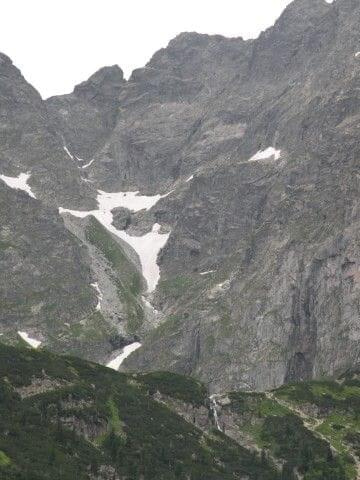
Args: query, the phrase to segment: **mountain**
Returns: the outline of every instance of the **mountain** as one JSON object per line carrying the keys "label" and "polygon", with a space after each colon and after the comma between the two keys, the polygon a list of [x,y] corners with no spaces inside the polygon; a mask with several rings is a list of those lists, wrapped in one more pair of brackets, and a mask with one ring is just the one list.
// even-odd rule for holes
{"label": "mountain", "polygon": [[[90,285],[91,280],[89,264],[86,250],[82,249],[74,237],[64,228],[63,223],[56,210],[44,207],[38,200],[30,198],[27,193],[11,189],[0,183],[0,200],[2,224],[0,240],[1,290],[1,311],[0,315],[2,339],[16,340],[18,331],[26,331],[39,341],[43,341],[45,330],[50,345],[59,336],[58,342],[71,351],[71,341],[68,337],[72,329],[77,327],[77,320],[95,323],[100,323],[94,312],[96,301],[93,297],[93,289]],[[85,341],[83,347],[93,349],[95,344],[85,345]],[[99,341],[102,336],[97,332]],[[78,337],[77,344],[82,343]],[[105,335],[104,342],[108,341]]]}
{"label": "mountain", "polygon": [[[1,55],[0,74],[0,178],[9,183],[19,181],[30,189],[36,200],[3,185],[0,190],[5,220],[1,226],[0,263],[7,276],[1,284],[1,298],[11,299],[0,306],[2,341],[16,344],[22,331],[55,352],[68,352],[104,364],[121,357],[121,369],[128,372],[163,370],[189,375],[209,385],[212,393],[243,390],[264,392],[288,383],[335,376],[359,363],[359,196],[360,46],[357,32],[360,19],[360,3],[356,0],[294,0],[273,26],[254,40],[182,32],[125,82],[118,66],[102,68],[70,94],[43,100],[5,55]],[[124,346],[142,344],[124,360]]]}
{"label": "mountain", "polygon": [[57,479],[128,480],[173,479],[212,480],[241,479],[274,480],[302,478],[307,479],[347,480],[354,478],[359,468],[359,444],[358,421],[360,385],[357,371],[348,372],[336,382],[312,382],[287,386],[266,394],[237,392],[209,398],[205,386],[193,379],[163,372],[148,374],[121,374],[96,364],[69,357],[57,356],[48,352],[17,348],[0,345],[0,475],[3,480]]}
{"label": "mountain", "polygon": [[66,145],[69,152],[75,152],[77,158],[91,160],[94,153],[102,147],[107,137],[115,126],[120,103],[118,98],[126,83],[123,77],[123,73],[118,66],[103,67],[86,81],[76,86],[71,94],[49,98],[46,102],[46,108],[66,140]]}
{"label": "mountain", "polygon": [[[1,58],[0,89],[3,100],[0,107],[2,120],[0,166],[0,199],[2,222],[0,233],[0,261],[3,274],[1,282],[0,330],[3,341],[14,343],[20,340],[18,332],[23,332],[55,351],[73,353],[102,362],[110,358],[111,352],[122,347],[134,336],[120,336],[117,324],[121,321],[130,325],[134,316],[143,316],[142,307],[129,288],[140,288],[142,280],[136,269],[123,255],[121,245],[114,244],[111,236],[93,221],[85,221],[78,239],[71,231],[78,232],[79,226],[66,227],[58,211],[59,207],[96,208],[96,189],[85,179],[87,161],[71,153],[71,149],[84,156],[87,150],[78,150],[74,139],[66,137],[59,125],[67,103],[71,103],[74,112],[68,121],[75,124],[80,113],[88,117],[88,131],[84,121],[79,123],[86,134],[91,135],[93,145],[101,143],[112,125],[117,106],[116,97],[123,81],[120,69],[116,67],[103,69],[83,84],[76,87],[72,95],[48,100],[49,107],[4,54]],[[111,299],[104,297],[105,311],[100,311],[96,279],[101,275]],[[116,260],[113,268],[106,257],[111,254]],[[122,279],[117,278],[121,259]],[[74,134],[74,138],[80,138],[79,128]],[[111,251],[102,252],[106,243]],[[98,128],[96,133],[96,115],[98,115]]]}

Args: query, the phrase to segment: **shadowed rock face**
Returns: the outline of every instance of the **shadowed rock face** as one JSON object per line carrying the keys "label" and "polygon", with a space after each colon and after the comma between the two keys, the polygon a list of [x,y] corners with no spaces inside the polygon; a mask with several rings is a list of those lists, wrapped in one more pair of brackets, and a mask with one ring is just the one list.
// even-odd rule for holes
{"label": "shadowed rock face", "polygon": [[[0,320],[2,336],[15,340],[17,331],[31,332],[32,336],[45,344],[52,344],[53,348],[64,351],[70,348],[71,340],[68,335],[74,324],[91,316],[95,309],[96,301],[90,284],[91,280],[89,264],[86,251],[80,246],[77,240],[64,227],[62,220],[54,209],[45,208],[40,202],[29,197],[26,193],[13,190],[0,183],[1,226],[0,231],[1,301]],[[54,344],[58,336],[58,347]]]}
{"label": "shadowed rock face", "polygon": [[115,125],[120,104],[118,98],[125,83],[122,70],[117,66],[102,68],[86,81],[76,86],[72,94],[52,97],[46,101],[47,108],[64,137],[64,141],[73,154],[86,161],[80,164],[89,162],[96,151],[102,147],[105,140]]}
{"label": "shadowed rock face", "polygon": [[[183,33],[154,55],[146,67],[135,71],[126,83],[118,66],[102,69],[69,94],[44,101],[26,84],[27,97],[14,112],[14,124],[28,128],[24,118],[30,112],[36,120],[36,138],[45,129],[52,147],[41,145],[41,154],[50,161],[37,163],[32,153],[25,156],[32,166],[45,172],[40,181],[33,173],[30,182],[41,201],[75,209],[93,209],[96,188],[109,191],[139,190],[142,194],[170,193],[147,212],[116,211],[116,222],[132,234],[146,233],[156,221],[172,233],[158,259],[162,277],[153,298],[156,309],[164,313],[159,328],[144,332],[143,346],[124,362],[124,369],[166,369],[194,375],[210,383],[213,390],[246,388],[263,390],[289,381],[306,379],[340,371],[358,360],[359,320],[359,173],[360,74],[359,1],[338,0],[331,4],[321,0],[294,0],[273,27],[255,40]],[[4,174],[18,174],[13,156],[4,157]],[[62,141],[82,160],[73,161],[64,151]],[[12,99],[25,89],[12,82]],[[17,151],[25,148],[16,137],[10,145]],[[2,69],[15,69],[4,56]],[[62,161],[52,156],[54,144]],[[25,81],[14,73],[20,86]],[[92,251],[92,268],[97,263]],[[83,240],[80,226],[76,234]],[[94,158],[90,166],[81,168]]]}
{"label": "shadowed rock face", "polygon": [[0,90],[1,94],[0,115],[1,134],[0,141],[1,150],[0,159],[0,165],[1,173],[11,176],[16,176],[22,172],[31,172],[30,184],[38,198],[53,206],[60,204],[69,205],[76,205],[81,208],[94,205],[92,189],[81,180],[78,165],[70,159],[63,149],[63,142],[61,134],[57,131],[44,103],[36,90],[26,82],[19,71],[6,56],[2,55],[0,59]]}
{"label": "shadowed rock face", "polygon": [[[28,84],[19,71],[5,55],[0,55],[0,174],[16,178],[22,173],[30,174],[28,181],[36,201],[24,192],[8,188],[0,179],[0,261],[2,273],[0,283],[0,328],[3,340],[14,342],[20,340],[16,331],[24,331],[41,341],[43,346],[58,351],[69,352],[100,361],[105,360],[113,348],[110,343],[117,334],[109,317],[102,318],[101,313],[96,311],[97,295],[91,284],[94,280],[94,270],[91,257],[84,244],[68,231],[58,213],[59,205],[87,209],[96,208],[96,190],[82,179],[82,163],[68,154],[64,149],[64,133],[57,125],[55,117],[35,89]],[[103,69],[77,89],[85,104],[88,96],[94,95],[89,101],[95,102],[96,88],[102,91],[102,99],[116,96],[115,88],[108,82],[112,69]],[[113,68],[117,76],[123,78],[119,68]]]}

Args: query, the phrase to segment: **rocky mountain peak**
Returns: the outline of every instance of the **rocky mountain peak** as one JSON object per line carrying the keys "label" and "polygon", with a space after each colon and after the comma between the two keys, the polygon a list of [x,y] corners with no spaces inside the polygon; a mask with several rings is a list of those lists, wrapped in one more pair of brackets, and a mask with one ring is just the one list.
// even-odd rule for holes
{"label": "rocky mountain peak", "polygon": [[127,83],[123,76],[123,72],[118,65],[114,65],[102,68],[89,77],[89,79],[76,86],[71,94],[51,97],[46,102],[49,113],[52,118],[57,130],[61,131],[65,143],[72,153],[85,160],[84,165],[88,164],[96,152],[102,148],[109,132],[114,128],[118,113],[120,94]]}
{"label": "rocky mountain peak", "polygon": [[312,18],[322,15],[327,12],[333,5],[333,1],[321,0],[293,0],[285,9],[280,18],[285,21],[286,20],[293,20],[296,18],[298,21],[305,22]]}
{"label": "rocky mountain peak", "polygon": [[215,35],[201,34],[194,32],[183,32],[170,41],[167,47],[155,53],[148,64],[148,67],[157,69],[170,71],[174,74],[182,78],[190,76],[196,76],[199,81],[205,69],[208,69],[207,64],[211,58],[213,62],[218,63],[223,59],[226,63],[228,59],[229,55],[233,55],[233,60],[244,48],[245,42],[241,37],[237,38],[227,38],[220,35]]}
{"label": "rocky mountain peak", "polygon": [[10,58],[6,55],[4,53],[0,52],[0,66],[2,66],[2,67],[7,64],[12,64],[12,62]]}
{"label": "rocky mountain peak", "polygon": [[93,100],[99,96],[114,99],[119,93],[119,92],[126,82],[123,75],[123,72],[117,64],[112,66],[104,67],[100,69],[92,75],[91,75],[87,81],[83,82],[75,87],[74,92],[76,96],[84,98],[88,100]]}
{"label": "rocky mountain peak", "polygon": [[228,41],[228,38],[221,35],[214,35],[199,33],[193,31],[191,32],[182,32],[175,37],[169,42],[168,49],[171,50],[184,50],[190,47],[205,47],[214,42]]}

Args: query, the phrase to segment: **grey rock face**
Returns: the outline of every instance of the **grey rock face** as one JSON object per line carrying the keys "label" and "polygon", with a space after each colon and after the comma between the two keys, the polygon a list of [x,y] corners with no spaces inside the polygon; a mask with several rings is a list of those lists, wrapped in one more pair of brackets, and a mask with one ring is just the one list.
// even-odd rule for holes
{"label": "grey rock face", "polygon": [[[321,2],[295,1],[286,11],[274,27],[252,42],[190,35],[183,35],[170,44],[169,49],[156,55],[148,67],[172,70],[178,61],[177,71],[199,80],[209,74],[202,65],[206,50],[215,51],[224,42],[221,63],[237,49],[237,72],[217,66],[218,56],[214,54],[216,77],[211,84],[213,90],[188,101],[197,116],[197,129],[174,160],[178,166],[177,178],[184,186],[175,192],[178,216],[170,213],[175,202],[174,198],[164,199],[164,216],[172,225],[172,234],[160,258],[162,277],[157,293],[158,306],[168,314],[168,321],[126,362],[127,368],[156,369],[167,365],[174,370],[193,374],[212,383],[213,391],[229,388],[263,389],[276,386],[285,381],[304,379],[333,373],[358,361],[359,311],[357,305],[357,274],[359,261],[352,245],[358,242],[358,180],[356,175],[360,144],[357,137],[359,102],[356,86],[360,72],[360,63],[355,54],[359,49],[359,38],[354,34],[360,15],[359,3],[339,0],[332,5]],[[256,152],[271,146],[281,150],[281,157],[248,162]],[[185,66],[180,62],[190,56],[197,58]],[[185,174],[196,176],[185,185]]]}
{"label": "grey rock face", "polygon": [[[111,341],[118,333],[111,318],[104,318],[97,308],[97,293],[91,285],[95,280],[92,258],[85,244],[69,233],[58,213],[58,206],[87,209],[95,208],[96,189],[85,181],[81,162],[69,153],[72,145],[66,146],[63,131],[58,127],[54,113],[50,110],[37,92],[28,84],[19,71],[5,55],[0,56],[0,174],[14,177],[26,172],[30,174],[29,183],[38,200],[34,200],[25,193],[8,188],[0,179],[0,210],[1,214],[0,237],[0,259],[2,275],[0,289],[1,304],[0,311],[0,328],[3,340],[18,341],[17,331],[24,331],[47,347],[60,352],[69,352],[100,361],[104,361],[113,349]],[[122,80],[122,72],[117,68],[102,69],[87,82],[76,89],[77,94],[85,102],[96,104],[100,116],[101,106],[109,112],[110,97],[116,98],[117,83]],[[111,107],[115,116],[116,102]]]}
{"label": "grey rock face", "polygon": [[0,160],[0,173],[15,177],[22,172],[31,172],[30,184],[38,198],[53,206],[65,206],[76,205],[80,208],[90,207],[95,204],[91,197],[95,196],[92,187],[81,179],[80,171],[76,162],[69,158],[63,148],[63,141],[60,134],[56,130],[46,108],[45,104],[34,88],[29,85],[18,70],[7,57],[2,56],[0,67],[0,90],[1,94],[0,115],[0,127],[1,131],[0,142],[1,149]]}
{"label": "grey rock face", "polygon": [[0,184],[0,205],[2,222],[0,228],[1,302],[0,318],[1,332],[5,337],[13,338],[18,330],[32,333],[35,338],[42,341],[46,345],[51,345],[58,350],[66,351],[69,345],[66,335],[76,323],[89,317],[95,311],[96,301],[91,285],[91,274],[86,250],[81,247],[75,238],[64,227],[62,220],[54,209],[45,208],[39,201],[31,199],[25,192],[18,192]]}
{"label": "grey rock face", "polygon": [[129,226],[131,222],[131,215],[128,209],[120,207],[113,210],[113,225],[117,228],[121,230],[126,230]]}
{"label": "grey rock face", "polygon": [[[75,87],[73,94],[51,97],[46,102],[47,108],[53,118],[57,128],[62,134],[70,152],[80,158],[80,165],[83,166],[90,162],[96,152],[102,147],[105,140],[115,125],[120,105],[118,98],[125,84],[122,70],[117,66],[102,68],[86,81]],[[86,171],[81,172],[86,176]]]}
{"label": "grey rock face", "polygon": [[[154,331],[139,325],[142,287],[124,302],[108,292],[107,304],[139,326],[127,334],[141,332],[143,346],[126,360],[123,367],[134,370],[168,369],[193,375],[210,383],[213,391],[245,388],[253,390],[272,388],[285,382],[333,374],[359,360],[360,317],[359,312],[359,171],[360,74],[359,1],[337,0],[332,5],[322,0],[294,0],[274,26],[252,41],[189,33],[179,35],[125,82],[118,67],[102,69],[70,94],[43,101],[24,81],[5,56],[0,71],[7,72],[3,80],[13,121],[4,131],[3,173],[19,172],[16,161],[21,158],[20,169],[32,165],[30,184],[43,202],[75,209],[94,209],[96,189],[108,191],[139,191],[143,194],[167,194],[151,210],[134,213],[121,209],[114,211],[114,225],[138,236],[148,232],[155,221],[172,234],[158,258],[162,275],[152,301],[165,318]],[[129,258],[138,267],[136,256],[127,251],[126,272],[119,268],[115,277],[127,286]],[[107,270],[89,246],[92,272]],[[79,160],[65,157],[63,141]],[[81,225],[77,233],[80,242],[87,243]],[[27,92],[16,109],[16,97]],[[11,74],[15,80],[8,86],[5,78]],[[30,153],[25,159],[23,139]],[[30,135],[28,129],[27,118],[32,118]],[[41,168],[45,175],[36,175],[36,168]]]}

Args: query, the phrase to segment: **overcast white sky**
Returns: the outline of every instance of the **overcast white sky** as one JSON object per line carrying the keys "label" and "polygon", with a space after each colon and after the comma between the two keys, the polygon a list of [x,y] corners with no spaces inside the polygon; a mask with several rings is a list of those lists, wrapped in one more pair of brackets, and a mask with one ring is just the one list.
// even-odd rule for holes
{"label": "overcast white sky", "polygon": [[45,98],[51,95],[71,92],[75,84],[84,80],[101,67],[106,65],[119,64],[127,77],[134,69],[145,65],[155,51],[167,45],[171,38],[183,31],[192,31],[236,37],[253,38],[275,21],[290,0],[1,0],[0,51],[11,57],[13,61],[22,71],[27,80],[35,86]]}

